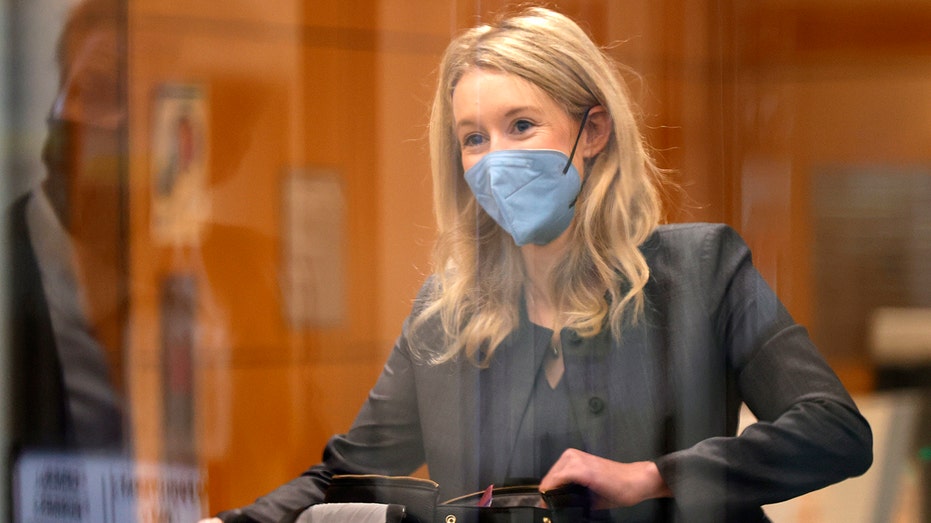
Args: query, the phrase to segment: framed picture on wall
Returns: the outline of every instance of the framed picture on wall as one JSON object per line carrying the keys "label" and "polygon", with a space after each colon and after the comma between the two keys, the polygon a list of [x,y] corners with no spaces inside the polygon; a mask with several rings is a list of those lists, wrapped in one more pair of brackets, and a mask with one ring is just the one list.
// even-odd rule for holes
{"label": "framed picture on wall", "polygon": [[295,169],[285,175],[282,188],[283,206],[283,262],[282,273],[284,315],[292,328],[337,326],[343,322],[345,314],[345,278],[343,245],[345,237],[345,205],[340,177],[336,171],[324,168]]}
{"label": "framed picture on wall", "polygon": [[207,191],[208,173],[208,104],[205,89],[199,85],[176,84],[163,84],[156,89],[153,103],[151,141],[151,220],[152,236],[156,243],[164,245],[194,245],[198,243],[203,229],[210,215],[210,202]]}

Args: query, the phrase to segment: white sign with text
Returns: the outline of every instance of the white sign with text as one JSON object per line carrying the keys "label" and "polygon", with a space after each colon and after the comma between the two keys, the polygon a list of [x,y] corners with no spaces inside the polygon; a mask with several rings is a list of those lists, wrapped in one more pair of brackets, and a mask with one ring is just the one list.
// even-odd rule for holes
{"label": "white sign with text", "polygon": [[82,522],[105,523],[163,523],[196,521],[202,516],[201,509],[204,496],[203,482],[197,469],[190,466],[167,464],[141,464],[124,457],[88,454],[29,453],[17,459],[14,480],[14,506],[16,523],[73,523]]}

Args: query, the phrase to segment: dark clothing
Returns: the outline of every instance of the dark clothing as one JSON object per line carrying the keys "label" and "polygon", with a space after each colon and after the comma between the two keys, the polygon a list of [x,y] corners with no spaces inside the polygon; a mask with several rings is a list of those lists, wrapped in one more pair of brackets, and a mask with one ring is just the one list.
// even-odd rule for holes
{"label": "dark clothing", "polygon": [[[567,448],[582,448],[584,442],[572,413],[568,388],[565,381],[561,379],[554,390],[547,381],[544,370],[546,360],[551,358],[552,330],[533,325],[525,347],[519,348],[526,356],[526,365],[537,365],[536,375],[531,397],[517,417],[512,411],[515,407],[508,396],[501,396],[499,392],[507,389],[511,379],[507,367],[493,364],[480,372],[481,432],[477,458],[481,466],[479,481],[480,486],[538,482]],[[514,450],[509,455],[498,455],[502,428],[507,434],[516,433]],[[506,460],[503,469],[498,463],[502,460]],[[509,426],[510,421],[516,422],[517,426]]]}
{"label": "dark clothing", "polygon": [[[15,201],[10,209],[8,239],[10,248],[9,313],[12,389],[12,443],[15,451],[27,449],[72,449],[85,448],[118,450],[122,442],[122,416],[113,399],[114,395],[100,349],[78,318],[69,317],[64,332],[57,337],[50,305],[60,306],[60,311],[69,312],[78,301],[71,297],[68,305],[50,302],[44,284],[38,256],[31,239],[27,215],[28,204],[33,195],[28,194]],[[80,347],[58,347],[59,339],[69,340]],[[76,355],[64,359],[62,351],[74,350]],[[71,362],[76,368],[65,368],[65,361]]]}
{"label": "dark clothing", "polygon": [[57,354],[48,306],[46,302],[37,260],[30,241],[26,219],[27,196],[17,200],[11,208],[9,216],[10,231],[9,242],[11,253],[9,260],[11,278],[9,282],[10,343],[12,360],[11,371],[13,382],[13,410],[12,439],[15,447],[66,447],[74,443],[73,422],[67,408],[62,374]]}
{"label": "dark clothing", "polygon": [[[606,329],[593,338],[583,338],[566,328],[561,334],[570,411],[582,438],[581,450],[619,462],[654,460],[672,493],[676,521],[762,521],[762,505],[779,502],[864,472],[872,460],[872,438],[869,426],[833,372],[817,352],[803,327],[797,325],[753,266],[747,246],[731,228],[718,225],[691,224],[660,227],[641,248],[651,270],[644,315],[635,325],[625,325],[618,340]],[[531,358],[526,349],[533,327],[523,312],[519,326],[497,350],[492,365],[507,378],[495,381],[491,394],[507,407],[491,415],[482,408],[482,370],[460,359],[436,366],[414,356],[407,323],[371,393],[349,432],[330,439],[320,464],[242,510],[241,515],[260,521],[275,521],[291,509],[322,500],[330,475],[344,473],[408,474],[425,462],[444,499],[483,489],[482,477],[505,478],[526,408],[532,396],[543,352],[536,351]],[[616,522],[656,521],[669,501],[651,501],[611,512]],[[427,325],[418,337],[441,351],[445,337],[437,321]],[[736,436],[740,403],[745,402],[760,421]],[[490,431],[496,438],[480,437]]]}

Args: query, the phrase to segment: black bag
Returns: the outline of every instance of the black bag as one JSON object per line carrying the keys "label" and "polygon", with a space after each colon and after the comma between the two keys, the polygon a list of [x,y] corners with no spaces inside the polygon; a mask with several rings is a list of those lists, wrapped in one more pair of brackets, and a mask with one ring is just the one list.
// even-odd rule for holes
{"label": "black bag", "polygon": [[338,475],[333,477],[325,495],[324,503],[376,503],[401,505],[405,507],[404,523],[578,523],[588,520],[590,497],[586,488],[575,485],[555,489],[541,494],[537,485],[522,485],[493,488],[491,506],[478,506],[484,491],[452,499],[443,503],[438,503],[438,484],[430,480],[404,476],[360,475]]}
{"label": "black bag", "polygon": [[492,490],[491,506],[478,506],[485,492],[478,492],[452,499],[437,506],[435,511],[437,523],[575,523],[587,521],[590,503],[588,490],[577,485],[571,485],[541,493],[536,484],[499,487]]}
{"label": "black bag", "polygon": [[438,484],[430,480],[405,476],[359,475],[338,475],[333,477],[325,493],[324,503],[348,503],[353,502],[395,504],[405,506],[405,523],[434,523],[434,512],[438,499]]}

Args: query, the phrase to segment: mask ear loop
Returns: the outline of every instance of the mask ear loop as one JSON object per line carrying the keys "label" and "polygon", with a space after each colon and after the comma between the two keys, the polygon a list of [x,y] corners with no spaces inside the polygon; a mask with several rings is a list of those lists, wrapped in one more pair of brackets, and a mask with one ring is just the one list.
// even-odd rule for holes
{"label": "mask ear loop", "polygon": [[589,107],[584,113],[582,117],[581,122],[577,136],[573,146],[570,153],[568,160],[563,170],[562,169],[562,174],[567,174],[568,170],[571,165],[575,153],[587,120],[589,113],[593,107]]}
{"label": "mask ear loop", "polygon": [[[589,113],[593,107],[589,107],[584,113],[581,121],[580,128],[566,165],[563,170],[563,175],[567,174],[568,170],[571,165],[572,160],[586,123]],[[576,196],[570,204],[569,209],[574,207],[581,192],[584,186],[585,178],[583,178],[580,187],[579,191]]]}

